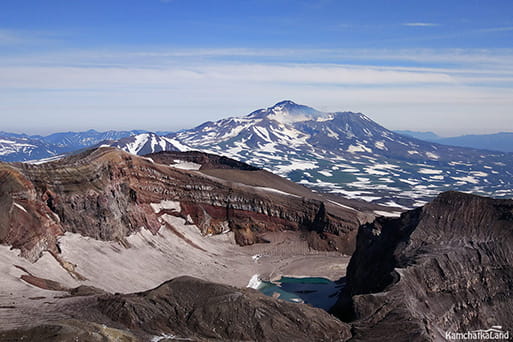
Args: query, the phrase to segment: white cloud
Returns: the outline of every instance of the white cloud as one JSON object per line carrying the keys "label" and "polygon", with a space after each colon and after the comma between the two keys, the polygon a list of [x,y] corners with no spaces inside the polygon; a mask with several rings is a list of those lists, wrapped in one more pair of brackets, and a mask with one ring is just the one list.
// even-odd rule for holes
{"label": "white cloud", "polygon": [[[290,99],[325,110],[347,110],[364,112],[387,127],[435,131],[450,134],[493,131],[513,126],[513,117],[510,112],[513,107],[513,52],[509,50],[406,50],[399,51],[365,50],[342,51],[338,50],[307,51],[305,59],[328,53],[340,60],[339,64],[284,62],[302,50],[202,49],[198,50],[154,51],[90,51],[32,57],[0,58],[0,112],[9,113],[3,120],[4,129],[29,122],[36,127],[50,127],[54,130],[89,128],[107,129],[140,128],[157,130],[189,127],[207,120],[248,113],[254,109],[270,105],[283,99]],[[284,56],[284,61],[272,63],[262,63],[259,56]],[[222,57],[247,56],[246,62],[234,62]],[[456,67],[449,67],[451,60],[459,60]],[[19,124],[18,117],[28,118]],[[409,66],[415,60],[415,67]]]}
{"label": "white cloud", "polygon": [[334,65],[301,64],[291,65],[245,64],[229,64],[155,68],[82,67],[20,67],[0,68],[0,88],[76,89],[81,89],[122,87],[126,88],[135,87],[172,87],[195,83],[246,82],[267,84],[271,83],[282,84],[318,84],[345,85],[396,85],[407,84],[414,85],[430,83],[444,84],[457,82],[454,78],[446,73],[405,71],[367,66],[355,66],[351,67]]}
{"label": "white cloud", "polygon": [[402,24],[403,26],[418,27],[428,27],[439,26],[439,24],[427,22],[408,22]]}
{"label": "white cloud", "polygon": [[481,29],[478,31],[483,32],[500,32],[513,31],[513,26],[509,26],[507,27],[501,27],[487,28]]}
{"label": "white cloud", "polygon": [[476,70],[513,68],[513,49],[293,49],[279,48],[275,49],[265,48],[208,48],[186,49],[163,49],[145,50],[147,51],[133,50],[73,50],[59,51],[55,53],[40,53],[36,56],[30,55],[0,56],[0,66],[98,66],[141,67],[155,67],[192,65],[197,64],[203,65],[214,61],[218,63],[228,60],[235,61],[245,61],[262,63],[262,59],[269,58],[278,63],[288,64],[309,62],[314,60],[320,63],[339,61],[336,65],[358,65],[367,64],[375,66],[383,65],[400,67],[407,62],[413,62],[424,68],[440,69],[439,64],[453,65],[455,70],[465,68],[471,68]]}

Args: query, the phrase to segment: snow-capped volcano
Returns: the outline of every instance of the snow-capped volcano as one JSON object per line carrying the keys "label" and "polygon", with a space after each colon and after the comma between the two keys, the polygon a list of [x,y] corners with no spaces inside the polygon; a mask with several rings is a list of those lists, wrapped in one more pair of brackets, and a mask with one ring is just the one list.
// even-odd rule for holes
{"label": "snow-capped volcano", "polygon": [[350,198],[359,198],[384,204],[409,206],[418,205],[442,191],[451,189],[501,197],[512,196],[513,175],[509,172],[513,165],[513,154],[486,151],[448,146],[427,142],[398,134],[383,127],[361,113],[345,112],[324,113],[290,101],[283,101],[269,108],[257,110],[245,116],[205,123],[195,128],[167,136],[196,149],[224,155],[270,170],[297,182],[326,191],[340,193]]}

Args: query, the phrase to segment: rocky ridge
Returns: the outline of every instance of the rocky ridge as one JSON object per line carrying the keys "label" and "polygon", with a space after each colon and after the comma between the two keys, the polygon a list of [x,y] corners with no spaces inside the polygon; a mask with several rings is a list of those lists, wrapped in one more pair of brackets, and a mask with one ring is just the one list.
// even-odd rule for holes
{"label": "rocky ridge", "polygon": [[[236,241],[242,245],[252,244],[261,240],[259,234],[268,231],[289,230],[315,232],[322,235],[315,247],[327,249],[338,249],[350,253],[354,247],[354,237],[361,218],[355,210],[330,203],[325,205],[313,195],[309,198],[228,181],[192,170],[161,164],[151,159],[138,157],[112,148],[100,148],[69,157],[59,161],[39,165],[23,164],[1,164],[0,176],[3,180],[0,189],[1,204],[5,213],[0,220],[0,242],[20,249],[23,255],[34,261],[46,249],[56,254],[60,251],[55,237],[67,231],[96,239],[123,242],[125,238],[143,227],[155,234],[166,223],[162,219],[163,215],[178,216],[199,227],[203,234],[217,234],[231,230],[235,232]],[[224,161],[224,167],[233,168],[241,167],[241,163],[219,159]],[[253,170],[247,164],[245,170]],[[165,158],[165,154],[154,158]]]}

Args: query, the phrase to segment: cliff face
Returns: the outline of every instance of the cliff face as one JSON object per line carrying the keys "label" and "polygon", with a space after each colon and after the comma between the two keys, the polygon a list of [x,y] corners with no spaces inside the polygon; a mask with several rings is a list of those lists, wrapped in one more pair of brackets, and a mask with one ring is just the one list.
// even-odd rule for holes
{"label": "cliff face", "polygon": [[[354,248],[352,243],[359,223],[356,212],[344,208],[332,206],[328,211],[319,200],[228,181],[193,170],[186,170],[168,165],[166,161],[179,159],[176,153],[168,156],[164,152],[153,159],[135,156],[110,148],[101,148],[67,158],[60,161],[40,165],[18,164],[1,164],[0,203],[0,243],[8,244],[20,249],[24,255],[35,261],[44,249],[57,253],[59,249],[55,236],[68,231],[101,240],[125,241],[125,237],[143,227],[156,234],[161,226],[170,225],[160,218],[165,214],[179,216],[198,226],[204,234],[216,234],[228,230],[234,230],[237,243],[244,245],[261,241],[259,234],[266,231],[287,230],[315,231],[321,242],[313,246],[322,249],[340,249],[348,253]],[[197,163],[202,162],[209,168],[234,168],[243,172],[259,172],[248,165],[209,155],[188,153],[183,160]]]}
{"label": "cliff face", "polygon": [[347,320],[353,320],[353,339],[365,341],[392,340],[446,340],[446,332],[463,332],[500,326],[507,330],[513,326],[513,222],[513,200],[497,200],[459,193],[449,192],[442,194],[431,203],[421,208],[405,213],[398,219],[378,218],[373,223],[361,226],[357,238],[357,247],[348,267],[346,292],[332,311]]}
{"label": "cliff face", "polygon": [[64,232],[63,227],[61,226],[59,217],[41,200],[40,195],[30,180],[16,169],[7,164],[0,164],[0,243],[11,245],[12,247],[21,249],[22,255],[27,258],[34,260],[37,256],[39,252],[32,253],[32,251],[48,250],[52,252],[57,252],[56,237]]}

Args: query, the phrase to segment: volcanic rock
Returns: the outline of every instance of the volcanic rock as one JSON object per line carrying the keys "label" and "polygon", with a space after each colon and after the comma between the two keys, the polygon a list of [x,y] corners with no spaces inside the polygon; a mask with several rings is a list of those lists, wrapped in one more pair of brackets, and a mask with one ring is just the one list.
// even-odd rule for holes
{"label": "volcanic rock", "polygon": [[381,341],[385,340],[406,341],[422,341],[445,340],[448,332],[464,332],[500,326],[507,330],[513,326],[513,230],[513,200],[497,200],[454,192],[445,192],[428,205],[402,214],[400,218],[377,218],[373,223],[362,226],[358,233],[356,250],[351,259],[347,272],[347,287],[333,312],[346,320],[352,320],[354,341]]}

